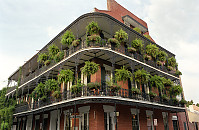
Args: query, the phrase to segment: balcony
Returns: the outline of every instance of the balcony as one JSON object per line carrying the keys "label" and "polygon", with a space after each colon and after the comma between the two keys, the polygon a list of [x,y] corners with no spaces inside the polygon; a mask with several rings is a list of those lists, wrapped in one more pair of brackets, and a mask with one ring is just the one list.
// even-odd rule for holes
{"label": "balcony", "polygon": [[[133,94],[130,89],[125,89],[121,88],[119,91],[115,92],[107,87],[106,85],[102,85],[100,89],[94,90],[89,90],[86,86],[82,87],[80,92],[76,93],[72,93],[69,89],[69,91],[65,91],[61,93],[59,98],[55,99],[54,97],[50,96],[46,99],[44,100],[38,100],[31,103],[33,101],[29,100],[30,102],[24,102],[23,100],[23,103],[17,105],[14,112],[16,115],[19,114],[30,112],[38,111],[47,108],[47,110],[56,108],[52,106],[59,105],[62,107],[75,105],[74,104],[69,102],[79,101],[82,103],[92,103],[89,99],[96,99],[92,102],[95,103],[111,103],[118,101],[118,103],[123,103],[126,101],[128,101],[127,105],[137,103],[138,105],[141,104],[145,106],[150,106],[163,107],[160,109],[170,109],[168,108],[180,109],[177,111],[183,111],[185,106],[178,103],[176,103],[171,99],[169,99],[165,100],[158,96],[156,96],[152,98],[147,93]],[[106,102],[106,99],[115,99],[110,101]],[[89,100],[87,102],[86,99],[88,99]],[[101,89],[103,88],[105,88],[106,89]],[[96,100],[99,99],[99,101]],[[63,105],[66,104],[68,105]]]}

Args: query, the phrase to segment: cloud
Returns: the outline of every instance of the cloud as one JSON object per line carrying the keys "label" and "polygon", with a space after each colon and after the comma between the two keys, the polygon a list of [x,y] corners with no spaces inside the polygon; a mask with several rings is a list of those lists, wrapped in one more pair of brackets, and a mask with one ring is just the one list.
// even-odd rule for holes
{"label": "cloud", "polygon": [[158,44],[170,51],[176,54],[177,61],[179,64],[179,69],[183,72],[182,79],[183,86],[186,98],[189,100],[193,99],[195,102],[199,102],[199,98],[197,98],[198,93],[197,95],[196,91],[199,91],[199,88],[196,87],[196,83],[199,79],[199,68],[198,70],[199,62],[199,41],[197,31],[199,28],[197,25],[199,22],[198,13],[199,15],[199,6],[198,8],[199,1],[193,0],[188,1],[184,0],[160,0],[162,1],[156,0],[150,0],[150,5],[145,7],[145,12],[147,12],[147,17],[144,18],[148,24],[150,34],[156,42]]}

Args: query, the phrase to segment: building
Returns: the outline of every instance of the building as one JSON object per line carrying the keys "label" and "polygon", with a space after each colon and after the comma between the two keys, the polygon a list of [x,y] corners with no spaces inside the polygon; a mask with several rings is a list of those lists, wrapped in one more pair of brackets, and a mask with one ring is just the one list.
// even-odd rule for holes
{"label": "building", "polygon": [[199,107],[198,107],[194,105],[190,105],[187,109],[187,111],[189,119],[189,124],[190,128],[194,130],[198,130],[199,126]]}
{"label": "building", "polygon": [[[17,94],[17,105],[13,117],[13,130],[54,130],[58,129],[63,130],[97,130],[101,129],[108,130],[155,130],[167,130],[188,129],[185,107],[177,102],[176,97],[180,100],[184,98],[182,92],[177,94],[173,89],[173,95],[168,92],[171,86],[177,86],[181,88],[179,72],[176,63],[172,66],[170,61],[175,62],[175,55],[164,48],[155,43],[149,34],[147,23],[140,19],[117,3],[115,0],[107,0],[108,10],[99,10],[95,8],[95,12],[82,15],[73,22],[54,38],[35,55],[9,77],[9,86],[13,86],[6,94],[7,98],[14,98]],[[164,59],[158,64],[156,56],[150,54],[158,50],[158,51],[166,52],[162,55],[171,60]],[[155,46],[153,51],[145,54],[147,46],[151,44]],[[132,45],[132,41],[139,43],[138,47]],[[64,73],[67,77],[60,79],[58,78]],[[163,83],[162,77],[169,82]],[[87,68],[83,68],[87,63],[89,64]],[[141,78],[139,81],[139,73],[141,73]],[[58,85],[56,83],[57,79],[60,81]],[[122,37],[127,34],[129,37]],[[75,80],[71,80],[73,76]],[[19,85],[16,87],[17,81]],[[63,58],[58,57],[63,55]],[[69,39],[63,39],[64,37]],[[47,91],[48,89],[52,92]]]}

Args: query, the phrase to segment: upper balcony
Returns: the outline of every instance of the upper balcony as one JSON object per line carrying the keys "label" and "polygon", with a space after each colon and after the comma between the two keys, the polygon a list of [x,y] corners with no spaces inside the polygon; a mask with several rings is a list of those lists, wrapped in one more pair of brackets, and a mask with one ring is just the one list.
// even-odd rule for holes
{"label": "upper balcony", "polygon": [[[141,66],[148,69],[152,72],[158,73],[165,76],[170,78],[172,80],[179,80],[179,77],[172,71],[168,71],[165,66],[159,66],[153,61],[146,61],[143,56],[137,53],[133,54],[129,52],[127,48],[131,41],[137,38],[142,39],[144,46],[148,45],[150,43],[156,44],[159,48],[167,53],[169,57],[175,56],[175,55],[166,50],[137,32],[110,16],[106,14],[100,13],[90,13],[81,16],[60,33],[53,39],[43,48],[42,48],[40,52],[34,56],[27,62],[23,65],[21,70],[22,75],[20,76],[20,69],[15,72],[9,79],[18,82],[19,76],[21,80],[19,85],[19,89],[27,87],[32,82],[50,71],[55,70],[59,67],[62,66],[75,57],[79,56],[84,55],[86,60],[88,60],[94,57],[97,57],[119,65],[124,65],[130,68],[133,66]],[[61,50],[64,50],[65,55],[63,60],[58,63],[52,63],[46,67],[42,67],[37,61],[38,54],[46,51],[48,46],[52,43],[57,45]],[[86,31],[85,26],[92,21],[96,21],[100,27],[102,31],[102,36],[103,42],[99,44],[94,44],[86,45],[85,41],[86,37]],[[112,45],[107,43],[107,39],[113,37],[115,32],[121,29],[121,28],[128,33],[129,38],[126,44],[117,49]],[[76,47],[67,48],[66,46],[61,45],[60,41],[62,36],[66,30],[71,30],[77,38],[81,39],[81,43]],[[12,94],[16,91],[11,89],[7,92],[7,96]],[[81,61],[81,58],[77,64],[82,64],[85,60]],[[114,56],[115,61],[112,60]],[[74,68],[74,64],[72,66],[71,68]]]}

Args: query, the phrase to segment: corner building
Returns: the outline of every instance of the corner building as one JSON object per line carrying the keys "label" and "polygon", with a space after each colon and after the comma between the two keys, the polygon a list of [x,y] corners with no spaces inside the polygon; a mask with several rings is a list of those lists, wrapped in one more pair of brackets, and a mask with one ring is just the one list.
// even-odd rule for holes
{"label": "corner building", "polygon": [[[13,117],[13,130],[179,130],[188,129],[186,117],[185,105],[175,104],[171,100],[165,101],[161,98],[157,89],[149,87],[149,83],[138,85],[135,79],[117,82],[121,87],[116,93],[107,86],[106,81],[115,77],[115,70],[119,69],[123,66],[133,73],[139,69],[143,69],[152,75],[156,75],[164,77],[171,80],[177,85],[181,85],[180,76],[178,76],[172,71],[168,71],[164,65],[160,67],[156,65],[153,61],[149,62],[144,60],[143,56],[137,53],[129,53],[128,48],[132,40],[139,39],[143,41],[144,46],[150,43],[154,44],[161,50],[166,52],[170,58],[176,56],[164,48],[155,43],[152,38],[148,39],[143,34],[149,34],[148,28],[146,23],[120,5],[114,0],[107,0],[107,4],[108,10],[99,10],[95,8],[95,12],[82,15],[73,22],[54,38],[35,55],[17,70],[9,77],[9,86],[12,86],[20,79],[18,90],[14,86],[6,94],[7,98],[14,98],[17,90],[17,103]],[[68,69],[73,71],[75,79],[71,82],[64,83],[59,83],[61,96],[55,99],[50,93],[45,101],[39,99],[35,99],[30,95],[39,83],[44,83],[49,79],[56,79],[62,69]],[[58,62],[52,62],[45,66],[37,61],[39,53],[44,53],[48,51],[48,47],[53,44],[56,45],[60,50],[64,52],[64,58]],[[96,22],[100,28],[100,37],[103,44],[86,44],[86,38],[88,34],[86,32],[86,26],[93,21]],[[117,48],[112,44],[108,44],[108,39],[113,37],[116,31],[123,29],[128,35],[128,40]],[[69,47],[60,43],[63,35],[67,30],[71,30],[77,39],[81,39],[77,46]],[[89,76],[85,76],[81,71],[86,61],[91,61],[99,64],[97,72]],[[80,91],[74,94],[70,88],[74,85],[77,79],[81,79],[81,83],[84,84]],[[91,82],[96,82],[100,83],[100,87],[95,90],[88,89],[87,84]],[[142,92],[136,96],[132,91],[132,88],[137,88]],[[153,100],[149,96],[149,91],[153,91],[156,95]],[[140,28],[141,33],[136,32],[134,29],[136,27]],[[183,98],[183,94],[177,98]],[[37,92],[35,95],[39,95]]]}

